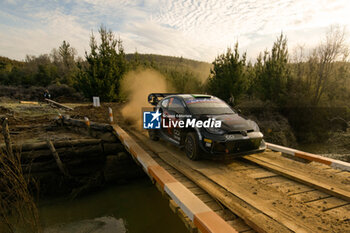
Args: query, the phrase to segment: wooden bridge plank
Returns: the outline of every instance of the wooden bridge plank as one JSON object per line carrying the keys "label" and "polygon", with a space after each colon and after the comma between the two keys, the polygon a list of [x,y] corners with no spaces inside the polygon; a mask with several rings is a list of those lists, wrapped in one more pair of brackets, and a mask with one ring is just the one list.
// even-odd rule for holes
{"label": "wooden bridge plank", "polygon": [[330,197],[330,195],[323,192],[321,192],[317,190],[313,190],[308,192],[297,194],[291,195],[291,197],[296,199],[302,202],[308,202],[316,200],[325,198]]}
{"label": "wooden bridge plank", "polygon": [[349,204],[349,202],[333,197],[328,197],[328,198],[317,200],[310,202],[307,203],[315,206],[321,210],[325,210],[333,208],[338,206],[342,206],[346,204]]}
{"label": "wooden bridge plank", "polygon": [[[164,160],[180,171],[188,177],[214,197],[218,199],[222,202],[234,212],[238,214],[249,225],[254,229],[261,232],[268,232],[272,229],[279,229],[276,231],[283,232],[290,232],[285,224],[281,225],[281,221],[277,221],[273,218],[269,217],[271,213],[274,217],[278,216],[271,210],[268,217],[265,212],[265,214],[260,214],[260,211],[254,211],[255,207],[260,205],[257,203],[253,203],[256,205],[247,206],[244,201],[241,201],[245,199],[238,198],[231,192],[226,191],[220,187],[209,181],[203,176],[199,174],[194,170],[191,169],[186,165],[182,163],[177,159],[172,156],[174,155],[168,152],[166,153],[158,153],[159,156]],[[288,227],[292,227],[295,231],[302,232],[307,232],[302,228],[298,227],[292,222],[290,222]],[[312,233],[312,230],[308,231]]]}
{"label": "wooden bridge plank", "polygon": [[272,187],[274,187],[279,190],[289,195],[292,195],[296,193],[308,191],[314,190],[314,188],[298,183],[291,181],[286,181],[288,182],[278,183],[271,184]]}
{"label": "wooden bridge plank", "polygon": [[349,216],[350,210],[350,205],[347,205],[343,206],[329,210],[325,211],[328,213],[336,216],[342,221],[350,221],[350,214]]}
{"label": "wooden bridge plank", "polygon": [[265,171],[254,172],[249,174],[248,175],[253,178],[256,179],[266,178],[278,176],[278,174],[268,171],[265,170]]}
{"label": "wooden bridge plank", "polygon": [[259,164],[259,165],[271,170],[284,176],[308,185],[322,191],[334,196],[335,196],[347,201],[350,201],[350,192],[339,187],[334,186],[333,184],[329,184],[324,182],[321,180],[317,180],[296,172],[285,167],[280,166],[273,162],[272,160],[260,157],[261,158],[259,158],[255,156],[245,156],[246,159],[255,163]]}

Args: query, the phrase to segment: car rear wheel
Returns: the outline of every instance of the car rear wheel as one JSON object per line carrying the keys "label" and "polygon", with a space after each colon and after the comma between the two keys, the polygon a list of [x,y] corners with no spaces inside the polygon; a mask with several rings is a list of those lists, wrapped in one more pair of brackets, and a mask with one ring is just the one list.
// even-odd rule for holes
{"label": "car rear wheel", "polygon": [[159,137],[155,131],[155,130],[150,129],[148,130],[149,138],[154,141],[159,141]]}
{"label": "car rear wheel", "polygon": [[195,133],[191,132],[186,135],[185,144],[185,151],[188,158],[192,160],[199,160],[200,158],[200,149],[198,143],[198,139]]}

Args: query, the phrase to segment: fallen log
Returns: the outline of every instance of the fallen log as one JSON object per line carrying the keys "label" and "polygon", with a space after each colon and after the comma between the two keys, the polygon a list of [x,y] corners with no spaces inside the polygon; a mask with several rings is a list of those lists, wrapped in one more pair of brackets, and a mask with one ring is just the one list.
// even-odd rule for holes
{"label": "fallen log", "polygon": [[70,177],[67,167],[63,164],[54,146],[52,142],[48,139],[47,141],[47,145],[49,148],[55,160],[57,165],[60,170],[66,177]]}
{"label": "fallen log", "polygon": [[[79,139],[75,140],[69,140],[53,141],[54,148],[69,147],[83,146],[90,145],[94,145],[99,144],[101,143],[101,139]],[[13,149],[20,152],[30,151],[34,150],[47,149],[47,143],[45,142],[39,142],[37,143],[32,143],[16,144],[12,145]],[[0,150],[5,149],[5,145],[0,145]]]}
{"label": "fallen log", "polygon": [[[100,157],[108,154],[112,154],[118,152],[125,151],[124,146],[120,143],[104,143],[102,144],[86,145],[78,144],[78,146],[61,147],[57,147],[56,149],[62,159],[73,159],[91,157]],[[46,149],[43,149],[24,151],[21,152],[21,162],[24,163],[44,161],[47,161],[52,159],[51,151],[46,147]]]}
{"label": "fallen log", "polygon": [[36,128],[43,128],[52,127],[52,124],[32,124],[30,125],[15,125],[11,126],[11,130],[26,130]]}
{"label": "fallen log", "polygon": [[45,98],[45,101],[49,102],[49,103],[54,105],[55,106],[66,109],[67,110],[72,110],[74,109],[69,107],[54,101],[49,99]]}
{"label": "fallen log", "polygon": [[[58,148],[56,149],[62,158],[70,158],[74,159],[78,157],[98,156],[102,156],[104,153],[103,149],[100,143],[95,145],[84,146],[78,147],[64,147]],[[51,159],[52,158],[51,151],[48,149],[43,149],[39,150],[36,150],[21,152],[21,159],[22,163],[26,163],[29,161],[46,161]]]}
{"label": "fallen log", "polygon": [[[89,171],[97,170],[103,165],[97,165],[99,164],[103,164],[104,158],[102,157],[85,157],[83,158],[82,158],[71,160],[66,161],[66,160],[62,158],[62,162],[66,165],[65,166],[70,168],[70,170],[69,174],[74,175],[77,173],[82,173],[83,170],[85,174],[86,173],[90,172]],[[24,174],[31,173],[48,172],[59,173],[61,172],[56,163],[54,159],[51,159],[51,160],[43,162],[36,162],[24,164],[20,165],[22,166],[22,170]]]}
{"label": "fallen log", "polygon": [[[74,119],[73,119],[68,116],[64,116],[62,119],[64,125],[80,127],[84,127],[86,128],[87,126],[84,120]],[[113,129],[111,125],[107,124],[100,123],[90,122],[90,126],[88,126],[92,129],[102,131],[113,132]]]}

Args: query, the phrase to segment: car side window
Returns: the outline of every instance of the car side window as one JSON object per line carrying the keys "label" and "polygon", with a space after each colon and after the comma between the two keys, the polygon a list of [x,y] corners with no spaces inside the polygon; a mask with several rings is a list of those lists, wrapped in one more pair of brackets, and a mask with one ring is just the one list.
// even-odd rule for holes
{"label": "car side window", "polygon": [[169,100],[170,99],[164,99],[161,103],[161,105],[163,108],[167,108]]}
{"label": "car side window", "polygon": [[173,101],[170,102],[169,106],[169,110],[173,111],[180,114],[184,114],[185,112],[185,108],[181,100],[177,98],[174,98]]}

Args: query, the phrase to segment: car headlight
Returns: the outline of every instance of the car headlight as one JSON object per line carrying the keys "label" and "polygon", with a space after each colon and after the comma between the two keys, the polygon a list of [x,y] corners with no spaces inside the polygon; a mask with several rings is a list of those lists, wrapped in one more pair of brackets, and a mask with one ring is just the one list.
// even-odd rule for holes
{"label": "car headlight", "polygon": [[227,132],[219,128],[209,127],[210,128],[205,128],[208,132],[214,134],[221,135]]}

